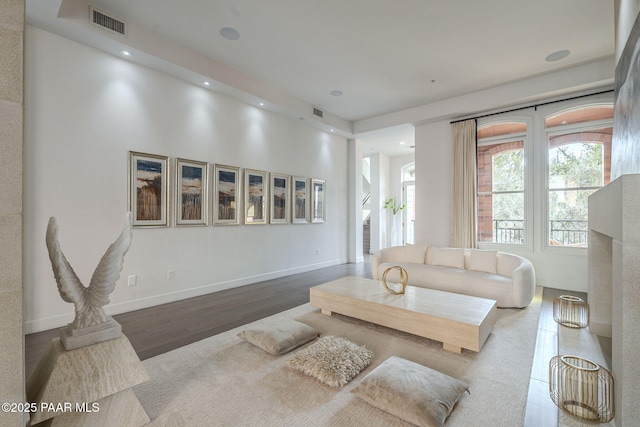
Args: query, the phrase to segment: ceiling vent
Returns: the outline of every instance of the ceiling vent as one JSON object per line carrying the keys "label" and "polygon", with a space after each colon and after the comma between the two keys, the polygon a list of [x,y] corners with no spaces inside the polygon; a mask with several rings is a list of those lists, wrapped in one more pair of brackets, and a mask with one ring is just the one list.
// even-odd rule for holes
{"label": "ceiling vent", "polygon": [[323,118],[323,111],[319,109],[314,107],[313,110],[313,114],[318,117]]}
{"label": "ceiling vent", "polygon": [[90,19],[91,23],[105,29],[118,34],[122,36],[127,37],[126,23],[113,17],[106,14],[98,10],[92,6],[90,6]]}

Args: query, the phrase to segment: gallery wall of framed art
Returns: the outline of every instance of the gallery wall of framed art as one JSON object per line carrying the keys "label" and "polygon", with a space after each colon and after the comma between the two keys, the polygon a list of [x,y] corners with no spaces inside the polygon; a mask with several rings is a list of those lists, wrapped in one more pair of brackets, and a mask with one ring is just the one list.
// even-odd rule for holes
{"label": "gallery wall of framed art", "polygon": [[324,223],[326,219],[326,180],[296,176],[253,169],[179,158],[171,159],[167,156],[129,151],[129,170],[128,208],[133,214],[133,227],[138,228],[172,226],[169,214],[173,214],[173,225],[178,226],[289,224]]}

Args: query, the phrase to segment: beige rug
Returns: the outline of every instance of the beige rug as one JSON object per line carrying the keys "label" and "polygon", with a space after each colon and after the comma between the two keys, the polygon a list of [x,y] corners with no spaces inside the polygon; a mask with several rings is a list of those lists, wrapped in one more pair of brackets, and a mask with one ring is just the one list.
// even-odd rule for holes
{"label": "beige rug", "polygon": [[340,315],[324,316],[313,306],[306,304],[276,315],[298,320],[315,328],[325,335],[339,335],[374,351],[374,363],[341,389],[333,389],[286,367],[286,360],[292,353],[281,356],[272,356],[237,337],[241,327],[144,361],[151,380],[133,388],[152,422],[150,426],[381,426],[404,426],[408,424],[365,403],[350,392],[366,374],[390,356],[394,355],[425,365],[468,383],[471,395],[464,394],[448,419],[447,426],[522,426],[541,305],[542,288],[538,288],[533,303],[525,309],[499,309],[496,326],[479,353],[464,350],[459,355],[444,351],[440,343],[378,326]]}

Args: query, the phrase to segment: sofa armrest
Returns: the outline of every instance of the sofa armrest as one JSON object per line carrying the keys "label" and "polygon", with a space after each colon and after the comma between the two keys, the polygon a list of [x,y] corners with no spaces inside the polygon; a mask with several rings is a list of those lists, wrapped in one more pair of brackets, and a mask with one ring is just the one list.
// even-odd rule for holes
{"label": "sofa armrest", "polygon": [[535,293],[536,284],[535,271],[531,262],[525,259],[513,272],[512,278],[513,290],[513,299],[516,306],[522,308],[530,304]]}

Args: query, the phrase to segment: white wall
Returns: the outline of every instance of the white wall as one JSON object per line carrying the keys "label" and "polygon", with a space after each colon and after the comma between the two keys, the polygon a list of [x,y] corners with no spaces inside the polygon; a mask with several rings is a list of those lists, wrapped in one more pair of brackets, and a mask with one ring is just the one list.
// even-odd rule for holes
{"label": "white wall", "polygon": [[363,180],[363,163],[362,159],[363,145],[362,141],[355,139],[349,139],[348,144],[349,182],[349,192],[348,196],[349,204],[349,222],[348,257],[350,263],[364,262],[363,249],[363,228],[362,224],[363,218]]}
{"label": "white wall", "polygon": [[448,120],[415,127],[416,194],[416,243],[442,247],[449,246],[451,241],[450,225],[451,221],[451,165],[452,161],[451,138],[451,126]]}
{"label": "white wall", "polygon": [[[108,310],[113,314],[292,273],[346,262],[348,229],[347,144],[344,138],[319,131],[302,123],[238,101],[102,52],[27,26],[25,75],[24,222],[25,321],[27,333],[63,325],[73,319],[73,307],[59,298],[44,242],[46,226],[49,216],[57,216],[61,246],[80,278],[87,284],[95,266],[108,246],[118,235],[124,223],[127,206],[127,163],[130,150],[323,179],[327,180],[327,220],[325,224],[185,227],[134,230],[132,244]],[[138,286],[127,287],[127,275],[138,275]],[[165,275],[169,269],[175,270],[175,278],[169,281]]]}
{"label": "white wall", "polygon": [[390,157],[383,154],[375,154],[370,156],[370,189],[371,193],[370,204],[371,208],[370,225],[370,251],[374,253],[389,246],[389,236],[388,231],[390,228],[391,215],[383,208],[386,201],[390,196]]}

